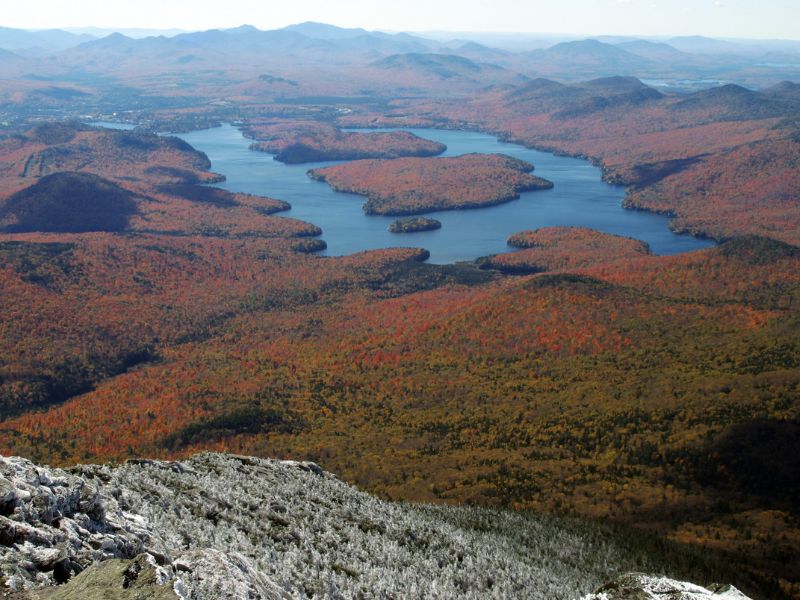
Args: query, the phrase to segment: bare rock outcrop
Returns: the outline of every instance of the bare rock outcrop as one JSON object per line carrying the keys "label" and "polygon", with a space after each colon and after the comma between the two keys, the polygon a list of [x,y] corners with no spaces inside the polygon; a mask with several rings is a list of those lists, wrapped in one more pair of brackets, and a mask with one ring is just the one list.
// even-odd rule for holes
{"label": "bare rock outcrop", "polygon": [[630,573],[622,576],[614,581],[603,586],[595,593],[584,596],[581,600],[750,600],[747,596],[731,585],[712,585],[707,588],[701,586],[664,577],[657,577],[636,573]]}

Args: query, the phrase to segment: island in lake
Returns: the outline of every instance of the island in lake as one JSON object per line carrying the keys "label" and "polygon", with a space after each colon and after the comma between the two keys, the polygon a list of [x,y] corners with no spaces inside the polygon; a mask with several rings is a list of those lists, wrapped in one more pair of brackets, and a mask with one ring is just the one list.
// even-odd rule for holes
{"label": "island in lake", "polygon": [[367,132],[345,132],[329,124],[314,122],[278,121],[258,121],[248,124],[244,130],[245,135],[256,140],[251,147],[255,150],[275,154],[275,160],[289,164],[342,160],[370,159],[375,158],[387,159],[403,157],[427,157],[439,155],[447,149],[444,144],[428,140],[406,131]]}
{"label": "island in lake", "polygon": [[423,217],[410,217],[408,218],[399,219],[390,224],[388,230],[392,233],[410,233],[435,230],[439,229],[443,226],[439,220]]}
{"label": "island in lake", "polygon": [[393,216],[411,215],[434,211],[486,207],[519,198],[519,192],[552,188],[552,182],[529,174],[535,169],[531,163],[504,155],[475,153],[451,158],[405,158],[390,160],[362,160],[309,171],[309,176],[317,180],[327,182],[334,190],[368,196],[364,209],[365,213]]}

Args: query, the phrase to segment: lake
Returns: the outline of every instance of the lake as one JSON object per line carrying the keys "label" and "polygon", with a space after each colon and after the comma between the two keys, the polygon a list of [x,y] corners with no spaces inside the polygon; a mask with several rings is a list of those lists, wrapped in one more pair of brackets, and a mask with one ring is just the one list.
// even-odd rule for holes
{"label": "lake", "polygon": [[388,233],[388,227],[397,217],[365,215],[362,210],[363,196],[333,192],[326,183],[311,180],[306,174],[309,169],[330,165],[335,162],[288,165],[274,160],[271,154],[249,150],[250,142],[231,124],[179,136],[209,156],[214,171],[226,175],[227,181],[216,185],[231,191],[251,193],[287,201],[292,205],[292,210],[279,214],[310,222],[322,228],[322,238],[328,243],[327,256],[343,255],[371,249],[399,246],[423,247],[431,252],[430,262],[441,264],[463,261],[511,250],[506,241],[509,235],[520,231],[548,226],[585,226],[609,233],[633,237],[647,242],[655,254],[675,254],[712,246],[712,241],[672,233],[668,228],[668,218],[647,212],[622,209],[625,188],[603,183],[600,169],[584,160],[558,156],[499,141],[491,135],[476,132],[426,129],[407,129],[420,136],[446,144],[448,149],[442,156],[455,156],[468,153],[502,153],[534,163],[536,175],[554,181],[554,189],[521,193],[520,199],[487,208],[425,213],[443,224],[439,230],[406,234]]}

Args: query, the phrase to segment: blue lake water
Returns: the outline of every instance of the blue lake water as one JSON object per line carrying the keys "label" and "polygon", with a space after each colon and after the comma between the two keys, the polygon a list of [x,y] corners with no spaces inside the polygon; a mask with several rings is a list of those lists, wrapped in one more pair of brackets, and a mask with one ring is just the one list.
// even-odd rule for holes
{"label": "blue lake water", "polygon": [[208,155],[214,171],[225,175],[228,179],[218,186],[233,191],[257,194],[287,201],[293,209],[279,214],[311,222],[323,229],[322,237],[328,244],[327,255],[344,255],[368,249],[402,246],[424,247],[431,252],[430,262],[444,264],[509,251],[506,241],[509,235],[520,231],[548,226],[585,226],[609,233],[633,237],[647,242],[655,254],[674,254],[712,246],[713,242],[670,232],[667,217],[646,212],[622,209],[625,188],[604,183],[598,168],[583,160],[553,155],[502,142],[490,135],[474,132],[425,129],[409,129],[415,134],[448,145],[443,157],[475,152],[503,153],[535,164],[535,174],[554,182],[554,189],[522,193],[520,199],[496,206],[478,209],[432,212],[425,215],[440,220],[443,229],[409,234],[392,234],[387,230],[394,217],[364,215],[362,208],[364,197],[333,192],[326,183],[311,180],[306,174],[309,169],[337,163],[314,163],[290,166],[274,160],[272,155],[250,150],[250,142],[232,125],[225,126],[181,135],[184,140]]}
{"label": "blue lake water", "polygon": [[118,122],[96,121],[92,121],[87,124],[98,127],[102,127],[110,129],[127,130],[133,130],[137,125],[131,124]]}

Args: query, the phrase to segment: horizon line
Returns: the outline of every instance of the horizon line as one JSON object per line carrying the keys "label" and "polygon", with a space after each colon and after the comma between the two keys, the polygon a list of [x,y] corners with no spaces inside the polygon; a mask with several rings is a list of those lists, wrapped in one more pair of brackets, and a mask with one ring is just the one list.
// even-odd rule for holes
{"label": "horizon line", "polygon": [[666,40],[680,38],[698,37],[722,41],[769,42],[800,42],[800,38],[758,37],[725,37],[709,35],[701,33],[687,34],[604,33],[527,31],[491,30],[406,29],[408,30],[379,28],[370,29],[364,26],[342,26],[319,21],[301,21],[278,27],[264,28],[247,22],[237,25],[190,29],[184,29],[180,27],[151,27],[143,26],[127,27],[92,25],[74,25],[54,27],[17,27],[0,24],[0,28],[16,29],[33,33],[51,31],[62,31],[73,34],[75,30],[93,29],[117,33],[128,31],[174,32],[174,35],[197,33],[216,30],[224,31],[247,27],[251,27],[264,32],[280,30],[307,24],[322,25],[344,30],[351,29],[361,29],[369,33],[406,34],[422,36],[450,34],[455,35],[482,35],[540,37],[551,38],[568,37],[583,38],[610,37]]}

